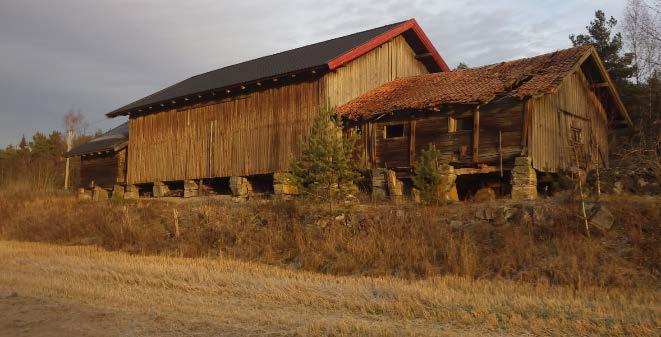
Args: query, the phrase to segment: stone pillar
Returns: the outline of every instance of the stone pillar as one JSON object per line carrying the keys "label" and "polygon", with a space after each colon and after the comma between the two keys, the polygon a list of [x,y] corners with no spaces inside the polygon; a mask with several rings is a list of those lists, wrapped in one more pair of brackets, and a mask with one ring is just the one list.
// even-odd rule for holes
{"label": "stone pillar", "polygon": [[391,170],[387,170],[386,172],[388,192],[391,200],[397,203],[401,202],[403,199],[403,182],[397,178],[395,171]]}
{"label": "stone pillar", "polygon": [[153,187],[152,191],[153,197],[157,198],[161,198],[166,196],[170,192],[169,187],[164,183],[159,181],[153,183]]}
{"label": "stone pillar", "polygon": [[125,195],[125,188],[121,185],[117,185],[116,183],[113,188],[112,195],[113,199],[124,199]]}
{"label": "stone pillar", "polygon": [[440,201],[458,201],[459,199],[456,184],[457,175],[455,173],[454,167],[448,164],[445,164],[440,166],[441,177],[439,183],[437,187],[438,199]]}
{"label": "stone pillar", "polygon": [[93,190],[92,199],[94,201],[101,201],[106,200],[109,198],[109,194],[108,191],[100,187],[96,186]]}
{"label": "stone pillar", "polygon": [[139,189],[137,186],[133,185],[128,185],[125,187],[124,198],[125,199],[138,199],[139,197]]}
{"label": "stone pillar", "polygon": [[274,172],[273,175],[273,184],[274,194],[277,196],[290,196],[299,194],[298,187],[292,182],[290,176],[289,178],[289,173],[283,172]]}
{"label": "stone pillar", "polygon": [[421,192],[420,190],[416,188],[412,188],[411,193],[411,197],[413,202],[418,204],[422,203],[422,197]]}
{"label": "stone pillar", "polygon": [[528,157],[517,157],[515,160],[515,165],[511,172],[512,178],[512,191],[511,195],[513,200],[521,201],[526,200],[533,200],[537,199],[537,176],[536,172],[532,166],[532,160]]}
{"label": "stone pillar", "polygon": [[183,197],[186,198],[195,197],[199,196],[199,187],[197,183],[195,181],[191,180],[186,180],[184,183],[184,192]]}
{"label": "stone pillar", "polygon": [[386,176],[385,169],[379,168],[375,168],[372,172],[372,196],[374,200],[379,201],[383,200],[387,197],[388,187],[386,180]]}
{"label": "stone pillar", "polygon": [[78,191],[78,199],[81,200],[92,200],[92,195],[84,188],[79,188]]}
{"label": "stone pillar", "polygon": [[252,186],[246,177],[232,176],[230,179],[230,187],[233,196],[238,197],[248,197],[252,192]]}

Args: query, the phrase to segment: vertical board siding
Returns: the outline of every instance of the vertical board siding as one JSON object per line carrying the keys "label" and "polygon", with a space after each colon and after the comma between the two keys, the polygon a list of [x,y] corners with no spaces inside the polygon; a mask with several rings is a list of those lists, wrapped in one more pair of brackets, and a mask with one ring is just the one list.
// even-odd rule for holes
{"label": "vertical board siding", "polygon": [[391,41],[380,46],[336,71],[327,74],[323,77],[326,98],[324,102],[333,106],[341,105],[378,86],[398,78],[429,73],[427,68],[415,58],[415,53],[403,37],[399,36]]}
{"label": "vertical board siding", "polygon": [[608,166],[608,146],[606,113],[602,104],[590,88],[589,83],[582,71],[578,70],[564,80],[557,92],[537,98],[531,100],[531,134],[529,148],[530,155],[533,160],[533,166],[538,170],[548,172],[557,172],[577,165],[571,145],[571,128],[573,127],[581,129],[584,153],[589,154],[588,158],[596,158],[598,145],[600,156],[600,165]]}
{"label": "vertical board siding", "polygon": [[[312,122],[317,115],[321,104],[335,106],[346,102],[382,84],[397,78],[427,73],[426,67],[415,58],[415,53],[403,37],[399,36],[333,72],[325,74],[321,79],[255,92],[235,99],[181,109],[175,109],[129,119],[130,134],[128,158],[128,183],[133,184],[164,181],[263,174],[287,170],[290,159],[300,153],[300,142],[308,139]],[[372,154],[376,144],[369,144]],[[368,127],[367,134],[377,131]]]}
{"label": "vertical board siding", "polygon": [[286,170],[292,157],[300,152],[300,142],[307,139],[311,124],[319,110],[319,81],[313,81],[264,90],[230,100],[204,106],[172,110],[130,119],[129,183],[133,184],[157,181],[171,181],[214,177],[254,175]]}

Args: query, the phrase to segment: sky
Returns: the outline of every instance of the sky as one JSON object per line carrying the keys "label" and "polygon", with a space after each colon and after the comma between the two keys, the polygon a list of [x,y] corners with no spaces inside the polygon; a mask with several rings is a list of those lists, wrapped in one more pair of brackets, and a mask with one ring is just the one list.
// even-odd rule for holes
{"label": "sky", "polygon": [[100,129],[106,130],[123,122],[124,118],[106,119],[104,114],[191,76],[239,62],[415,17],[451,69],[461,62],[476,66],[540,54],[571,46],[568,34],[584,32],[596,9],[604,9],[607,15],[622,17],[625,0],[370,0],[362,1],[206,0],[169,1],[163,0],[0,0],[0,147],[18,143],[22,134],[29,138],[37,131],[48,133],[63,129],[63,115],[70,110],[82,111],[86,120],[88,134]]}

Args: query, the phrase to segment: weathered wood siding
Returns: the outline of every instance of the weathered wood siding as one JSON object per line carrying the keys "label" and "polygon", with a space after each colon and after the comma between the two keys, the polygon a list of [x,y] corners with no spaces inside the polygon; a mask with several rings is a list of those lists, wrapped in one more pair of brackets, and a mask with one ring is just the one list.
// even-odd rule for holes
{"label": "weathered wood siding", "polygon": [[415,58],[415,53],[403,37],[399,36],[389,42],[384,44],[341,68],[327,74],[323,78],[324,98],[323,102],[335,106],[341,105],[378,86],[398,78],[429,73],[427,68]]}
{"label": "weathered wood siding", "polygon": [[118,172],[120,172],[119,155],[115,152],[99,155],[81,157],[81,187],[90,187],[93,181],[95,186],[99,186],[105,188],[112,188],[118,180]]}
{"label": "weathered wood siding", "polygon": [[572,134],[572,127],[581,130],[582,146],[583,155],[587,158],[596,158],[597,145],[600,153],[599,158],[600,165],[608,166],[608,157],[607,120],[606,113],[601,103],[590,88],[589,83],[582,71],[579,69],[563,81],[557,92],[533,99],[528,104],[530,111],[530,127],[528,135],[529,154],[533,160],[533,166],[538,170],[548,172],[554,172],[576,166],[576,160],[573,153],[571,144]]}
{"label": "weathered wood siding", "polygon": [[[428,149],[429,144],[433,144],[441,155],[440,159],[458,165],[470,165],[475,164],[473,156],[473,130],[458,130],[454,132],[449,132],[449,118],[473,117],[475,110],[474,106],[465,106],[442,107],[440,112],[417,113],[413,115],[406,113],[401,113],[367,125],[363,130],[373,130],[371,139],[367,137],[362,137],[367,149],[373,148],[370,154],[374,153],[372,161],[376,167],[402,168],[411,168],[422,150]],[[514,157],[519,156],[522,150],[522,135],[524,102],[513,99],[508,99],[480,106],[480,121],[479,154],[477,163],[484,163],[495,166],[499,165],[502,156],[505,169],[511,167]],[[405,128],[405,138],[385,139],[384,135],[386,126],[404,122]]]}
{"label": "weathered wood siding", "polygon": [[132,184],[164,181],[233,176],[246,176],[287,170],[291,158],[300,152],[300,142],[308,138],[311,125],[319,110],[319,106],[327,104],[335,105],[344,103],[377,86],[396,78],[429,72],[424,65],[415,58],[415,54],[404,38],[400,36],[342,67],[315,80],[268,89],[225,101],[160,112],[129,119],[130,135],[128,169],[128,182]]}
{"label": "weathered wood siding", "polygon": [[268,89],[237,98],[196,107],[166,111],[130,119],[129,183],[133,184],[157,181],[169,181],[215,177],[254,175],[286,170],[292,157],[300,152],[300,142],[308,137],[311,124],[319,110],[320,87],[317,80]]}
{"label": "weathered wood siding", "polygon": [[521,155],[522,149],[522,137],[524,106],[522,101],[514,99],[505,99],[481,106],[480,111],[479,162],[487,163],[493,165],[500,162],[501,154],[504,163],[507,164],[513,162],[514,158]]}

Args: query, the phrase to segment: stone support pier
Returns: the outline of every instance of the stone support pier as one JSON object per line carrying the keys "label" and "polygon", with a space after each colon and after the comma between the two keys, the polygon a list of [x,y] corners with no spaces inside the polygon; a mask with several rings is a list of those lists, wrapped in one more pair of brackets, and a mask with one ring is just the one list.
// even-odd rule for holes
{"label": "stone support pier", "polygon": [[195,197],[199,196],[199,191],[200,189],[198,185],[195,181],[191,180],[186,180],[184,183],[184,192],[183,197],[186,198]]}
{"label": "stone support pier", "polygon": [[438,198],[439,201],[458,201],[459,199],[456,184],[457,176],[454,167],[447,164],[445,164],[440,167],[441,174],[441,178],[437,188]]}
{"label": "stone support pier", "polygon": [[169,187],[164,183],[159,181],[158,182],[154,182],[152,191],[153,193],[153,197],[156,198],[161,198],[167,196],[167,195],[170,191]]}
{"label": "stone support pier", "polygon": [[397,178],[395,171],[391,170],[386,170],[386,177],[388,192],[391,200],[396,203],[403,201],[404,189],[403,182]]}
{"label": "stone support pier", "polygon": [[288,173],[284,172],[277,172],[273,174],[273,184],[274,194],[277,196],[293,196],[299,194],[298,188],[291,180]]}
{"label": "stone support pier", "polygon": [[233,196],[238,197],[249,197],[252,193],[252,185],[247,178],[238,176],[232,176],[229,181],[230,183],[230,188]]}
{"label": "stone support pier", "polygon": [[515,160],[515,165],[511,172],[512,178],[512,190],[511,195],[513,200],[521,201],[526,200],[533,200],[537,199],[537,174],[535,170],[532,166],[532,160],[528,157],[517,157]]}
{"label": "stone support pier", "polygon": [[139,197],[139,189],[137,186],[133,185],[128,185],[125,187],[124,198],[125,199],[138,199]]}

